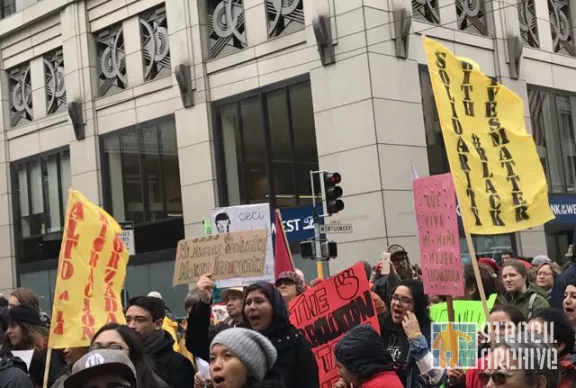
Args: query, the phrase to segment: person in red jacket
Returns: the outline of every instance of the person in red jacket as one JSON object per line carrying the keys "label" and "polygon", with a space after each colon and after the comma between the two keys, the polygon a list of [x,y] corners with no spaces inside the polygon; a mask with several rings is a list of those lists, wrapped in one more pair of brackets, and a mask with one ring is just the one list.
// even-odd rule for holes
{"label": "person in red jacket", "polygon": [[336,362],[339,372],[340,379],[334,386],[334,388],[345,388],[349,387],[360,388],[403,388],[402,383],[393,368],[392,359],[380,335],[370,325],[358,325],[349,331],[336,345],[334,350]]}

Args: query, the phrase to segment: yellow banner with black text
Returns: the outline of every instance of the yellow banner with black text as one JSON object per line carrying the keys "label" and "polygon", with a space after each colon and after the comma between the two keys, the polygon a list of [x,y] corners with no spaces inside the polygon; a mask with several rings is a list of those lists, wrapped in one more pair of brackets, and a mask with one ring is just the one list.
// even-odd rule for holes
{"label": "yellow banner with black text", "polygon": [[510,90],[483,74],[477,64],[470,60],[457,57],[441,44],[424,36],[423,41],[428,61],[431,80],[451,171],[454,181],[462,217],[466,230],[472,234],[492,234],[509,233],[537,226],[554,218],[548,200],[548,189],[545,175],[532,136],[527,133],[524,122],[524,105],[522,99]]}

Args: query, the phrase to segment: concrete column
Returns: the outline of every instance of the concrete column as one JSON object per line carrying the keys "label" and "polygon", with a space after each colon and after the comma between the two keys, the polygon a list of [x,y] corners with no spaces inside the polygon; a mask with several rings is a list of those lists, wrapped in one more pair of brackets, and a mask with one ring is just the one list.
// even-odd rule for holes
{"label": "concrete column", "polygon": [[[102,205],[101,182],[101,174],[99,160],[99,152],[96,123],[94,119],[93,100],[97,93],[97,82],[95,76],[96,72],[95,41],[89,32],[86,6],[84,2],[72,2],[61,11],[61,22],[67,94],[67,100],[81,102],[83,111],[86,136],[84,140],[73,140],[70,144],[72,186],[97,204]],[[72,124],[69,120],[69,130],[73,133]]]}
{"label": "concrete column", "polygon": [[[165,4],[170,35],[169,39],[172,65],[173,69],[180,64],[184,64],[191,75],[192,85],[195,89],[194,96],[195,105],[187,109],[182,105],[175,110],[175,114],[180,170],[180,175],[184,215],[185,233],[187,237],[199,236],[203,234],[202,222],[204,217],[209,216],[209,209],[216,207],[216,176],[212,166],[214,161],[210,113],[207,89],[205,85],[207,77],[203,60],[203,30],[205,21],[203,16],[204,8],[203,1],[193,2],[185,0],[173,0]],[[174,91],[180,94],[176,78],[172,75]]]}

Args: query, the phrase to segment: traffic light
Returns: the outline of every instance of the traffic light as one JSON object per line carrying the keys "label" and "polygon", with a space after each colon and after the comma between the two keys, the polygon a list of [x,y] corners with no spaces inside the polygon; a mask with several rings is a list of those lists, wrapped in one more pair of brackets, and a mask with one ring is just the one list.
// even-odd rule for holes
{"label": "traffic light", "polygon": [[339,199],[343,194],[342,187],[338,186],[341,182],[341,175],[336,172],[332,173],[324,173],[324,198],[326,202],[326,213],[329,215],[336,214],[344,209],[344,202]]}

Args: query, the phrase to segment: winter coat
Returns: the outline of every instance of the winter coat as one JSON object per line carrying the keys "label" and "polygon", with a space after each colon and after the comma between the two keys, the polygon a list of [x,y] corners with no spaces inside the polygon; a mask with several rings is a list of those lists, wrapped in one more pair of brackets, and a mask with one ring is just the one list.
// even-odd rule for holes
{"label": "winter coat", "polygon": [[174,344],[173,349],[177,352],[179,352],[178,337],[177,332],[178,334],[178,322],[167,316],[166,315],[163,321],[162,329],[167,332],[171,335],[174,341]]}
{"label": "winter coat", "polygon": [[[500,299],[501,303],[509,303],[520,309],[526,318],[529,320],[533,312],[539,309],[550,307],[546,297],[540,293],[541,289],[536,289],[531,284],[523,294],[518,292],[513,294],[507,292],[502,295]],[[533,298],[532,306],[530,306],[530,299]]]}
{"label": "winter coat", "polygon": [[576,261],[573,261],[570,265],[563,270],[563,271],[556,279],[553,286],[550,297],[550,303],[551,307],[558,309],[563,311],[563,303],[565,290],[570,280],[576,279]]}
{"label": "winter coat", "polygon": [[572,388],[576,387],[576,354],[570,354],[561,358],[559,364],[560,368],[560,372],[558,388]]}
{"label": "winter coat", "polygon": [[0,388],[36,388],[34,383],[27,373],[27,366],[23,361],[15,357],[5,357],[0,360]]}
{"label": "winter coat", "polygon": [[148,353],[155,363],[156,370],[155,371],[158,376],[167,383],[170,388],[192,388],[194,385],[194,377],[195,371],[191,362],[184,356],[174,351],[174,341],[172,337],[169,333],[162,330],[154,333],[144,340],[144,344]]}
{"label": "winter coat", "polygon": [[[37,386],[43,387],[44,375],[48,349],[43,350],[34,352],[30,363],[29,374]],[[67,365],[60,352],[53,350],[51,352],[51,359],[49,368],[48,385],[51,387],[59,377],[67,371]]]}
{"label": "winter coat", "polygon": [[380,388],[384,387],[389,388],[404,388],[400,380],[397,375],[394,371],[386,371],[378,374],[371,379],[362,383],[359,388]]}

